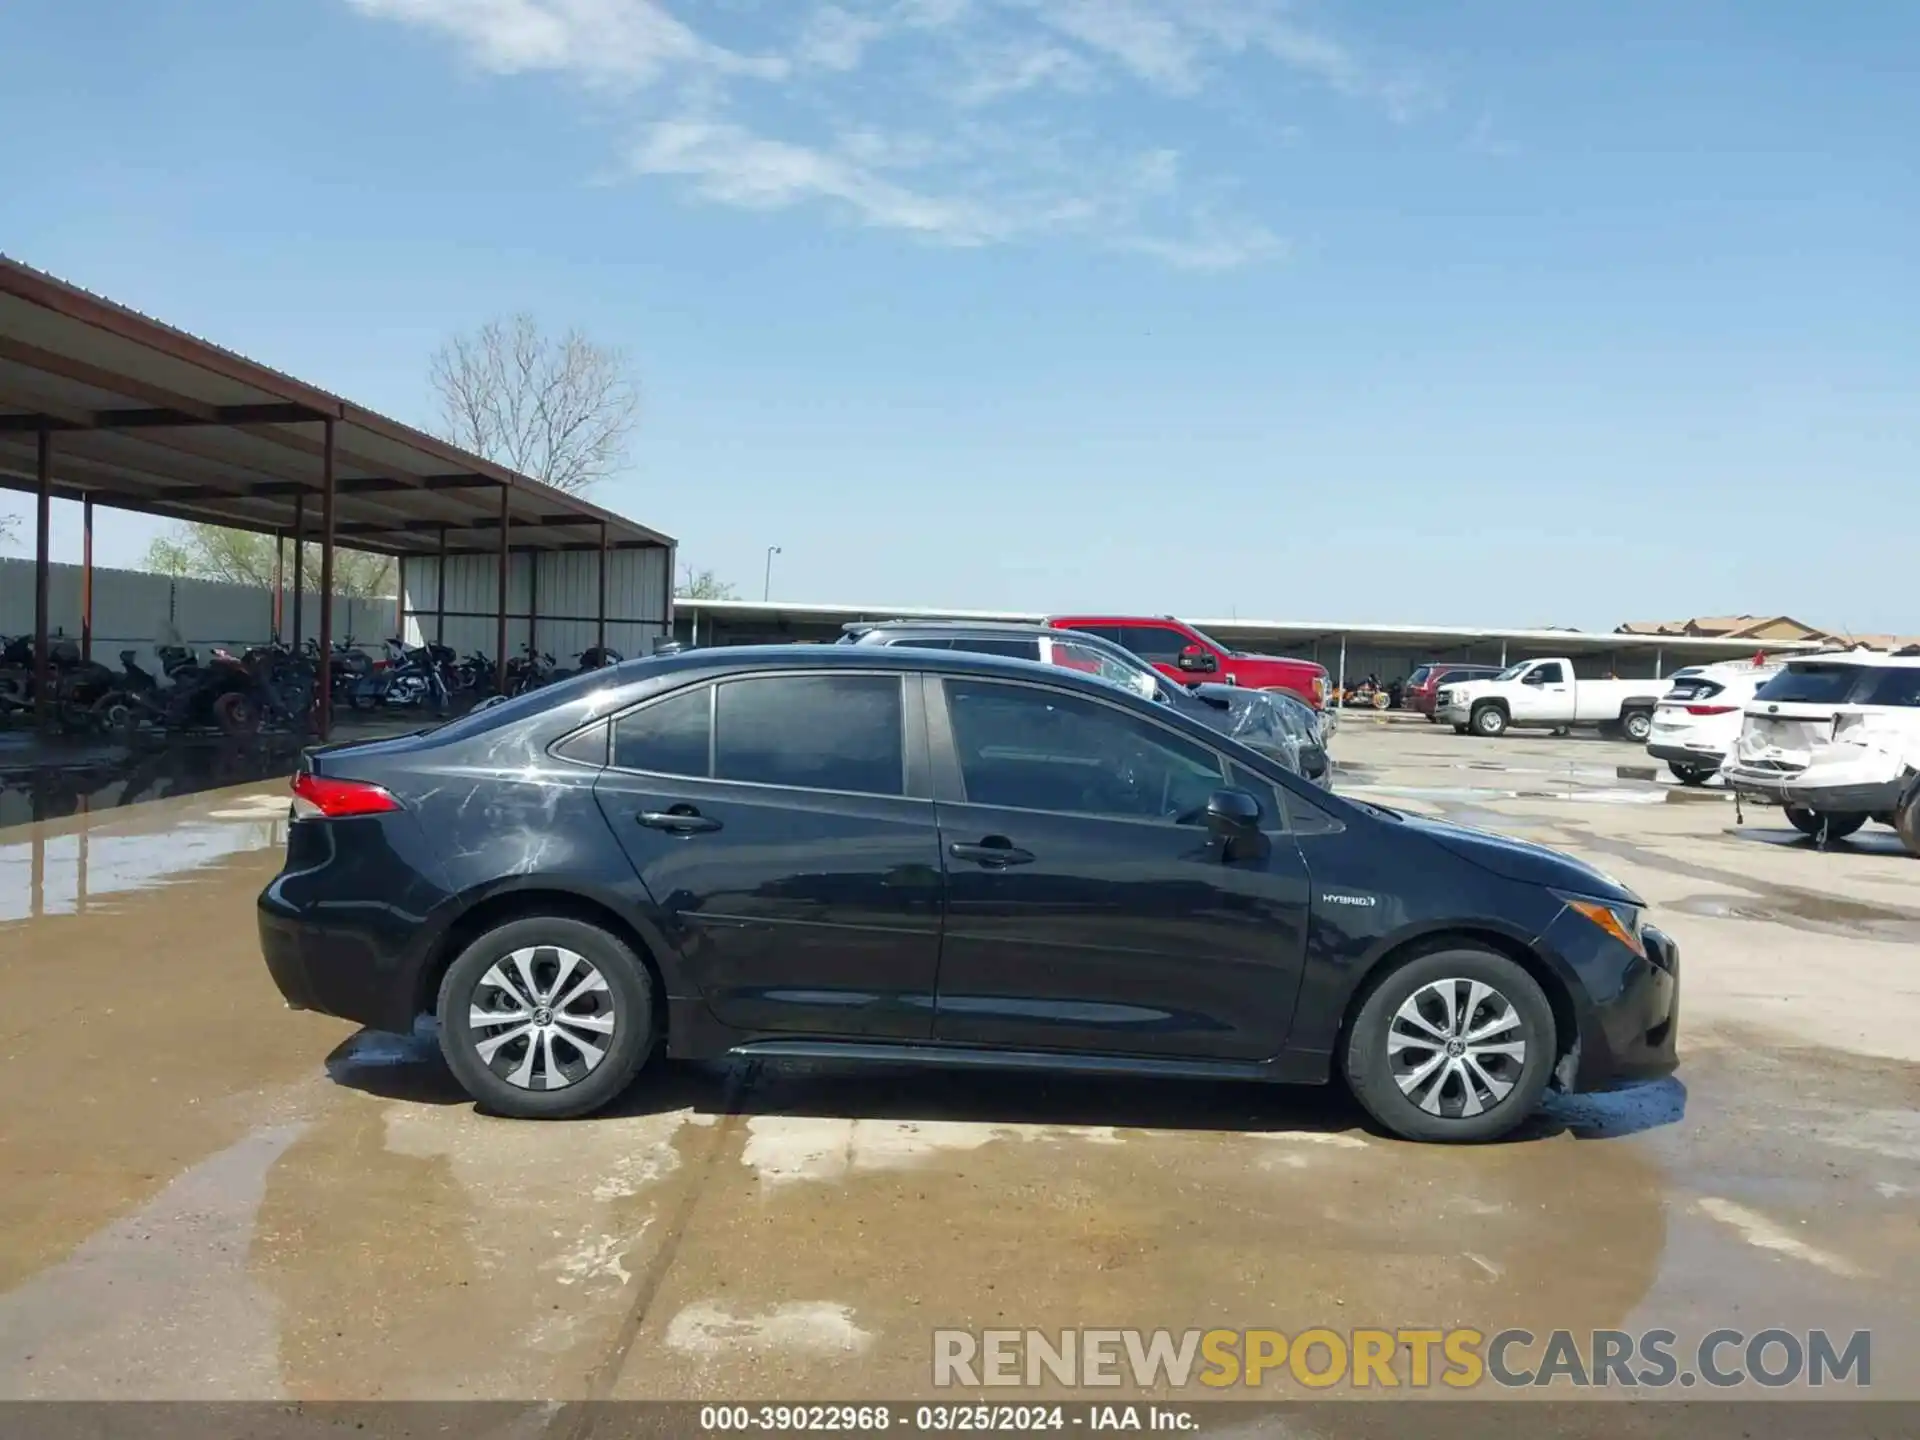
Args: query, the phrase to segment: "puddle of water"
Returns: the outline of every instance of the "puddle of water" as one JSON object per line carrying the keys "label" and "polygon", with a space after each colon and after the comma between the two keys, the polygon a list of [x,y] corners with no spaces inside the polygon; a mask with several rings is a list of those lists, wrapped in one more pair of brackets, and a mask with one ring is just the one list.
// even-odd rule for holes
{"label": "puddle of water", "polygon": [[1764,891],[1743,895],[1705,894],[1664,903],[1662,908],[1702,917],[1775,923],[1810,932],[1855,938],[1908,943],[1920,941],[1920,914],[1803,892]]}
{"label": "puddle of water", "polygon": [[86,913],[91,905],[103,897],[153,889],[240,854],[284,846],[286,797],[276,794],[269,797],[247,797],[211,814],[219,819],[191,820],[152,832],[116,833],[90,829],[0,845],[0,922]]}

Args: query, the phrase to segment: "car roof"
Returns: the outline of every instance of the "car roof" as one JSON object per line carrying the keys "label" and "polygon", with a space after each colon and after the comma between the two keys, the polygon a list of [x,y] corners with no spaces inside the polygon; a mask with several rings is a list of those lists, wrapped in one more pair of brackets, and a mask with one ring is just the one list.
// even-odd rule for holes
{"label": "car roof", "polygon": [[1864,667],[1905,668],[1920,667],[1920,653],[1890,652],[1865,650],[1819,652],[1814,654],[1798,654],[1785,658],[1785,664],[1796,667],[1810,665],[1848,665]]}
{"label": "car roof", "polygon": [[1047,636],[1053,633],[1049,627],[1036,623],[990,621],[893,619],[884,621],[848,622],[841,627],[845,634],[858,635],[880,631],[894,632],[923,630],[943,634],[978,633],[992,635]]}
{"label": "car roof", "polygon": [[1043,675],[1049,682],[1070,683],[1102,698],[1126,691],[1108,681],[1085,677],[1067,667],[1041,666],[1030,660],[962,650],[918,649],[910,645],[874,646],[793,643],[786,644],[706,647],[669,656],[624,662],[610,671],[622,680],[700,670],[731,672],[762,670],[857,670],[944,671],[979,674],[1032,681]]}

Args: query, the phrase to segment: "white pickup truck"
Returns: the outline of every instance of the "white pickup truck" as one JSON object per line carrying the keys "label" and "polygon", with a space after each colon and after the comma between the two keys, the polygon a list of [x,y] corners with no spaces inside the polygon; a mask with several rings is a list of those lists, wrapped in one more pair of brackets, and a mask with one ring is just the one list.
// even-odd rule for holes
{"label": "white pickup truck", "polygon": [[1573,663],[1566,657],[1520,661],[1488,679],[1466,680],[1444,685],[1436,696],[1436,720],[1452,724],[1456,732],[1495,737],[1514,727],[1561,728],[1597,726],[1603,734],[1620,735],[1637,743],[1644,743],[1650,730],[1653,711],[1667,683],[1656,680],[1588,680],[1575,678]]}

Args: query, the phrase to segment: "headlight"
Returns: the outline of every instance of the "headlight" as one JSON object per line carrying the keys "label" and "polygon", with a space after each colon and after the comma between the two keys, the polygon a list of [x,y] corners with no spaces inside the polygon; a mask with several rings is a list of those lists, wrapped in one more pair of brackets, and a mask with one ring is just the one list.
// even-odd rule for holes
{"label": "headlight", "polygon": [[1647,957],[1642,931],[1644,912],[1640,908],[1615,902],[1604,902],[1581,896],[1555,891],[1556,896],[1562,899],[1571,911],[1587,919],[1642,959]]}

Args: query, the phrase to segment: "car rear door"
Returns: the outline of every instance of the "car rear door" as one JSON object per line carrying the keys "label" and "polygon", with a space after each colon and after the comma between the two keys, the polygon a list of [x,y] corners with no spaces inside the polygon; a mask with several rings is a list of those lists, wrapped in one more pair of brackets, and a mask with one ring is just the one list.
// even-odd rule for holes
{"label": "car rear door", "polygon": [[[1116,702],[1111,704],[1046,682],[950,675],[927,680],[930,753],[948,892],[935,1032],[939,1040],[1021,1048],[1206,1059],[1264,1060],[1283,1049],[1299,986],[1310,900],[1307,868],[1277,813],[1266,855],[1226,862],[1199,820],[1210,793],[1241,778],[1221,754]],[[1275,787],[1258,780],[1271,808],[1277,808]]]}
{"label": "car rear door", "polygon": [[615,719],[608,767],[595,787],[599,803],[657,910],[657,920],[718,1020],[743,1031],[801,1032],[820,1037],[926,1038],[931,1031],[943,899],[939,844],[926,773],[925,728],[917,680],[908,688],[900,673],[834,671],[762,673],[705,682],[653,699]]}

